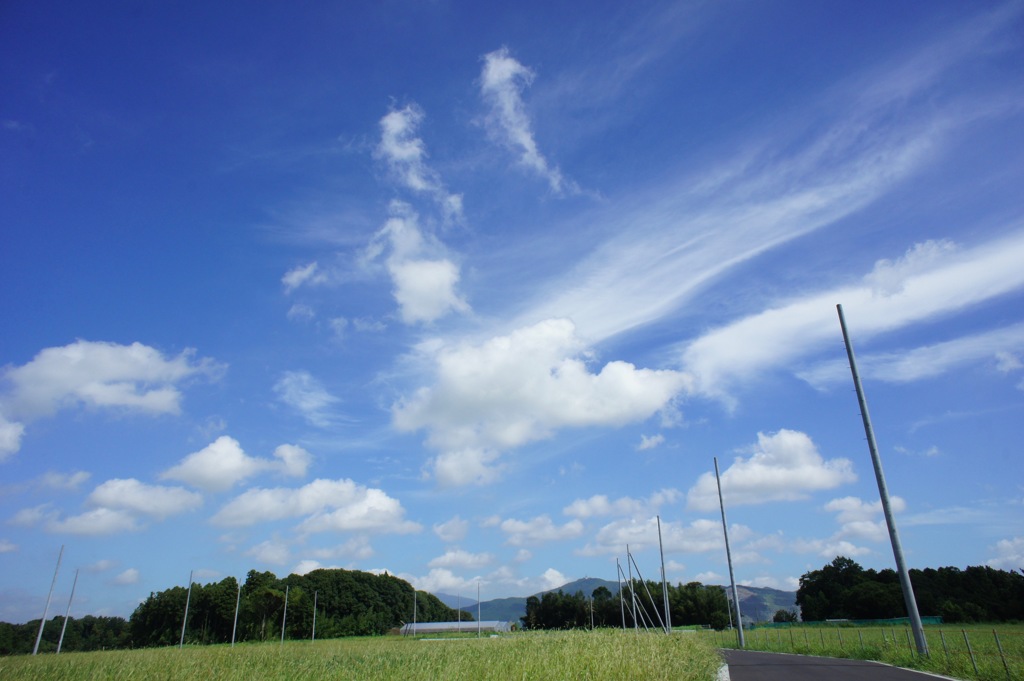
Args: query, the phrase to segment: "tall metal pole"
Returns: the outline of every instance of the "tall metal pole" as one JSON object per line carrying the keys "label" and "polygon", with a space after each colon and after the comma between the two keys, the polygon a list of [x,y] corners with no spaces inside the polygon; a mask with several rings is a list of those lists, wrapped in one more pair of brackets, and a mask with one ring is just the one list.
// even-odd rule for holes
{"label": "tall metal pole", "polygon": [[481,636],[481,613],[480,590],[480,583],[478,579],[477,600],[478,601],[477,634],[479,639]]}
{"label": "tall metal pole", "polygon": [[312,630],[311,641],[315,641],[316,613],[317,615],[317,603],[318,591],[315,591],[314,596],[313,619],[312,626]]}
{"label": "tall metal pole", "polygon": [[44,608],[44,612],[40,624],[33,651],[33,655],[37,655],[45,623],[52,594],[58,574],[64,548],[64,545],[62,545],[59,553],[54,575]]}
{"label": "tall metal pole", "polygon": [[284,646],[283,645],[285,634],[286,623],[288,602],[289,592],[289,585],[286,585],[286,590],[283,615],[281,629],[281,638],[280,645]]}
{"label": "tall metal pole", "polygon": [[619,588],[618,592],[620,603],[620,612],[622,620],[622,628],[625,629],[625,614],[624,603],[622,593],[623,589],[622,582],[622,571],[618,558],[616,558],[617,576],[619,583]]}
{"label": "tall metal pole", "polygon": [[634,630],[638,632],[638,625],[636,613],[636,606],[635,585],[633,581],[631,556],[628,544],[627,545],[627,566],[629,574],[629,578],[628,582],[630,587],[631,599],[631,609],[634,625]]}
{"label": "tall metal pole", "polygon": [[664,620],[666,633],[671,633],[672,629],[668,588],[665,567],[661,528],[660,521],[660,515],[657,515],[657,522],[659,542],[659,547],[661,562],[661,572],[663,587],[665,618]]}
{"label": "tall metal pole", "polygon": [[190,601],[191,589],[193,575],[193,571],[190,571],[186,603],[179,645],[179,649],[183,648],[183,644],[187,620]]}
{"label": "tall metal pole", "polygon": [[61,652],[62,644],[65,634],[71,607],[77,584],[78,575],[80,570],[76,569],[72,590],[69,599],[61,632],[56,651],[57,655]]}
{"label": "tall metal pole", "polygon": [[240,605],[240,595],[242,586],[241,583],[238,583],[237,588],[236,603],[236,607],[234,617],[232,636],[231,647],[234,647],[236,638],[237,627],[238,617]]}
{"label": "tall metal pole", "polygon": [[929,656],[928,644],[926,639],[900,541],[887,487],[864,393],[857,368],[853,347],[849,337],[842,305],[838,304],[837,309],[849,362],[861,412],[864,427],[885,518],[896,563],[905,603],[915,640],[918,653],[923,656]]}
{"label": "tall metal pole", "polygon": [[740,649],[745,648],[745,639],[741,614],[737,587],[735,581],[730,549],[726,517],[721,489],[719,470],[717,461],[717,457],[714,457],[714,464],[720,504],[725,544],[730,581],[736,613],[736,617],[739,645]]}

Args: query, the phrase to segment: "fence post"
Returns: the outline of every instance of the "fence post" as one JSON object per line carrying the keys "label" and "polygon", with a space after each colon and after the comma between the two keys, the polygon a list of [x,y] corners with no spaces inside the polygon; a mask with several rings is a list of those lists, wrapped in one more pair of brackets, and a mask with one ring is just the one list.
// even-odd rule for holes
{"label": "fence post", "polygon": [[810,649],[807,629],[804,629],[803,634],[804,632],[805,644],[807,647],[809,651]]}
{"label": "fence post", "polygon": [[822,651],[824,651],[826,647],[823,634],[824,628],[820,629],[819,630],[822,647]]}
{"label": "fence post", "polygon": [[944,637],[944,633],[940,628],[939,632],[941,641],[943,646],[946,663],[946,669],[949,670],[950,666],[949,655],[947,645]]}
{"label": "fence post", "polygon": [[976,676],[980,675],[978,669],[976,662],[969,640],[966,630],[962,630],[963,635],[967,648],[974,670]]}
{"label": "fence post", "polygon": [[841,629],[837,629],[838,638],[840,649],[843,650],[844,648],[844,643],[843,641]]}
{"label": "fence post", "polygon": [[914,652],[913,645],[911,640],[910,633],[909,629],[906,629],[905,631],[907,639],[908,647],[911,651],[912,658],[914,656]]}
{"label": "fence post", "polygon": [[997,645],[1004,668],[1006,672],[1007,680],[1012,681],[1010,672],[997,632],[993,629],[993,634]]}
{"label": "fence post", "polygon": [[862,631],[858,629],[858,635],[860,647],[862,650],[864,647]]}

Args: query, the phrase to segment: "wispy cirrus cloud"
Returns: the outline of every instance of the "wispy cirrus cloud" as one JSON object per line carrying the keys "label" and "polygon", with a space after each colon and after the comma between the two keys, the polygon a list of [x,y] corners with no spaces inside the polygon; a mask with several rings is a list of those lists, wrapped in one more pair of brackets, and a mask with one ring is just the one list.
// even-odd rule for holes
{"label": "wispy cirrus cloud", "polygon": [[296,411],[310,424],[322,428],[329,426],[335,419],[332,409],[335,404],[339,403],[340,399],[328,392],[326,388],[314,377],[308,371],[285,371],[274,386],[274,391],[277,395],[279,400]]}
{"label": "wispy cirrus cloud", "polygon": [[519,164],[543,178],[555,194],[574,194],[580,191],[575,182],[564,177],[558,166],[550,163],[540,151],[533,133],[532,124],[522,97],[523,92],[535,78],[535,73],[514,58],[505,46],[485,55],[480,78],[481,94],[489,109],[486,120],[488,132],[493,138],[519,155]]}

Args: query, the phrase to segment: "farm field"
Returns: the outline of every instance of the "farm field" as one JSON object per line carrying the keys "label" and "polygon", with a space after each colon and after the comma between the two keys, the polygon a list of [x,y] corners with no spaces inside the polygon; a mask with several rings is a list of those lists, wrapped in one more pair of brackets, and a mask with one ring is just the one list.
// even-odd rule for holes
{"label": "farm field", "polygon": [[[746,649],[750,650],[875,660],[902,667],[924,670],[957,678],[984,681],[1000,681],[1024,679],[1024,625],[925,625],[930,655],[926,659],[917,655],[910,629],[906,625],[876,626],[812,625],[761,627],[745,632]],[[716,647],[737,648],[736,633],[707,631],[701,635]]]}
{"label": "farm field", "polygon": [[424,680],[505,681],[512,679],[551,680],[637,680],[712,681],[722,663],[711,637],[679,634],[671,636],[616,630],[558,632],[520,632],[493,638],[448,638],[437,640],[388,637],[357,638],[240,645],[149,649],[0,658],[0,677],[3,681],[56,679],[165,680],[265,680],[320,679],[388,681]]}

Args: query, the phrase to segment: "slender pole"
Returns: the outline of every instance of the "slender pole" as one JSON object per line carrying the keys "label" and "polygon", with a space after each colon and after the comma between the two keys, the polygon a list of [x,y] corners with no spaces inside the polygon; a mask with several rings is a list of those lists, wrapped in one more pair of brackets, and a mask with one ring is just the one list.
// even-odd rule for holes
{"label": "slender pole", "polygon": [[629,574],[629,585],[630,585],[632,613],[634,624],[634,629],[638,632],[638,626],[636,614],[636,605],[635,586],[633,582],[631,556],[627,543],[627,566]]}
{"label": "slender pole", "polygon": [[64,545],[62,545],[59,553],[54,575],[44,608],[44,612],[40,624],[33,651],[33,655],[37,655],[45,623],[52,594],[58,574],[64,548]]}
{"label": "slender pole", "polygon": [[76,589],[79,570],[76,569],[72,590],[69,599],[61,632],[56,651],[57,655],[61,652],[62,644],[69,618],[70,611],[74,595]]}
{"label": "slender pole", "polygon": [[281,640],[280,645],[284,646],[283,645],[285,635],[285,631],[286,623],[288,602],[289,592],[289,585],[286,585],[286,590],[284,606],[281,629]]}
{"label": "slender pole", "polygon": [[237,588],[236,603],[236,607],[234,615],[233,629],[232,634],[231,647],[234,647],[236,637],[238,617],[240,605],[240,595],[242,586],[241,583],[238,583]]}
{"label": "slender pole", "polygon": [[311,641],[315,641],[316,613],[317,615],[317,603],[318,591],[315,591],[314,596],[313,620],[312,627],[312,632]]}
{"label": "slender pole", "polygon": [[183,646],[189,607],[193,574],[193,571],[190,571],[186,603],[183,620],[179,645],[180,650]]}
{"label": "slender pole", "polygon": [[714,464],[720,504],[724,536],[730,580],[736,614],[736,620],[739,644],[740,649],[745,648],[745,640],[737,587],[735,580],[728,537],[728,533],[725,509],[721,489],[719,470],[717,461],[717,457],[714,457]]}
{"label": "slender pole", "polygon": [[481,613],[480,590],[480,583],[478,579],[477,599],[478,603],[477,632],[479,639],[481,636]]}
{"label": "slender pole", "polygon": [[841,304],[837,306],[838,314],[862,417],[883,510],[897,567],[906,607],[911,624],[918,654],[925,656],[929,655],[928,646],[909,575],[891,505],[890,498],[871,422],[866,399],[860,379],[853,348],[847,329],[843,308]]}
{"label": "slender pole", "polygon": [[417,593],[414,586],[414,610],[413,614],[414,634],[415,632],[415,626],[417,622],[417,618],[418,600]]}
{"label": "slender pole", "polygon": [[624,603],[622,593],[623,589],[622,582],[622,572],[618,557],[616,558],[617,576],[619,583],[618,593],[620,602],[620,612],[622,620],[622,628],[625,629],[625,614]]}
{"label": "slender pole", "polygon": [[665,567],[663,546],[660,519],[660,515],[657,515],[657,522],[659,541],[659,549],[661,561],[661,572],[663,587],[665,618],[665,629],[666,633],[671,633],[672,629],[667,580]]}

